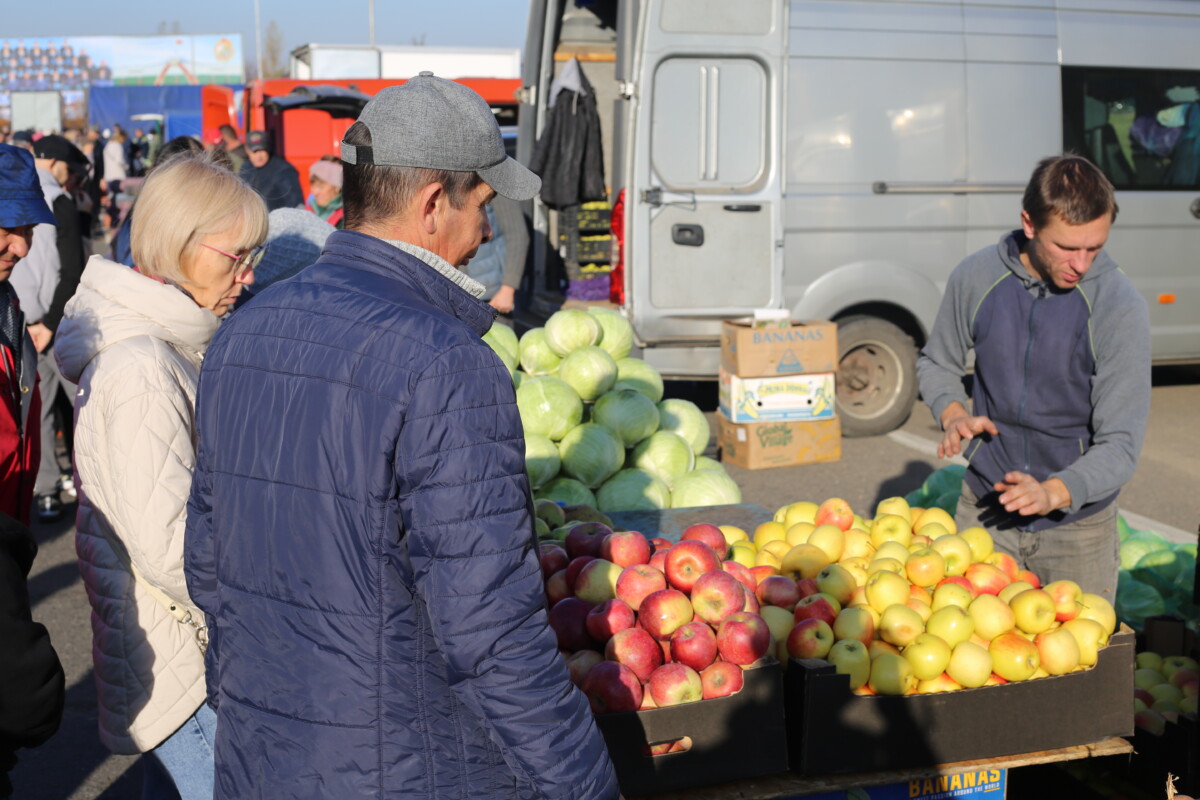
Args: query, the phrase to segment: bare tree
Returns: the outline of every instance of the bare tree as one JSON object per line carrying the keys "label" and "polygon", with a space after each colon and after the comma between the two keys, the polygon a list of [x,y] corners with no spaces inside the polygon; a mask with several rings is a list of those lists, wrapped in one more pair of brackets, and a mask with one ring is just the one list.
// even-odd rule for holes
{"label": "bare tree", "polygon": [[263,78],[268,79],[286,77],[288,73],[287,58],[283,41],[282,31],[275,20],[271,20],[266,29],[263,40]]}

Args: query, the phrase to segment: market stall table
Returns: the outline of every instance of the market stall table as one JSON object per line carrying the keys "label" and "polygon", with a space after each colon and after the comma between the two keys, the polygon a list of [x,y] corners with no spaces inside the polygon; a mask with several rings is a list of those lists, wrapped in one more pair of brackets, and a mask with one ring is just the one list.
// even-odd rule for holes
{"label": "market stall table", "polygon": [[788,772],[683,791],[641,796],[647,800],[778,800],[860,787],[874,787],[906,782],[932,780],[937,787],[937,778],[996,770],[1007,770],[1020,767],[1132,753],[1132,745],[1123,738],[1111,738],[1097,743],[1016,755],[910,769],[811,777]]}

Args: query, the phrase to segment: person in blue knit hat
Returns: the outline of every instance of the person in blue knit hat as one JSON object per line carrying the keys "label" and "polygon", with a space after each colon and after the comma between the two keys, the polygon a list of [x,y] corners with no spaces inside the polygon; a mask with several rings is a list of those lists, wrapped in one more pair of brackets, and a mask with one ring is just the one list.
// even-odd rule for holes
{"label": "person in blue knit hat", "polygon": [[34,487],[40,456],[40,440],[37,422],[40,418],[40,400],[37,387],[37,351],[26,330],[25,318],[9,278],[20,260],[28,254],[35,224],[55,224],[55,219],[45,202],[32,154],[23,149],[9,145],[0,145],[0,359],[3,363],[0,373],[0,394],[4,398],[0,408],[0,510],[25,524],[29,523]]}

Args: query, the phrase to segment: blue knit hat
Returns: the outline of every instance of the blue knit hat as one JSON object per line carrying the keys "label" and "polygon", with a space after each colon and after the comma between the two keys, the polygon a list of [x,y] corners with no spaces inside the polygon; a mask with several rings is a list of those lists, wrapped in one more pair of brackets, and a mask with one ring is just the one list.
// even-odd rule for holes
{"label": "blue knit hat", "polygon": [[11,228],[40,223],[55,224],[55,219],[45,201],[32,154],[22,148],[0,143],[0,227]]}

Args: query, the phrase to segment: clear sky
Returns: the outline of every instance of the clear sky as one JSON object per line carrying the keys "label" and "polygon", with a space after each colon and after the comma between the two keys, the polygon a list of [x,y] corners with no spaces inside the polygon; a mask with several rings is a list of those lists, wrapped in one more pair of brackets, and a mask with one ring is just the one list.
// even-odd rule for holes
{"label": "clear sky", "polygon": [[[0,12],[0,38],[60,36],[156,34],[162,21],[168,25],[166,32],[175,32],[171,27],[176,20],[182,34],[241,33],[248,62],[254,63],[255,21],[253,0],[37,0],[18,2],[7,0]],[[434,46],[509,47],[522,48],[530,0],[375,0],[375,36],[377,44],[410,45],[423,37],[424,44]],[[283,32],[285,60],[287,51],[306,43],[339,44],[364,44],[368,42],[368,0],[259,0],[263,32],[273,19]]]}

